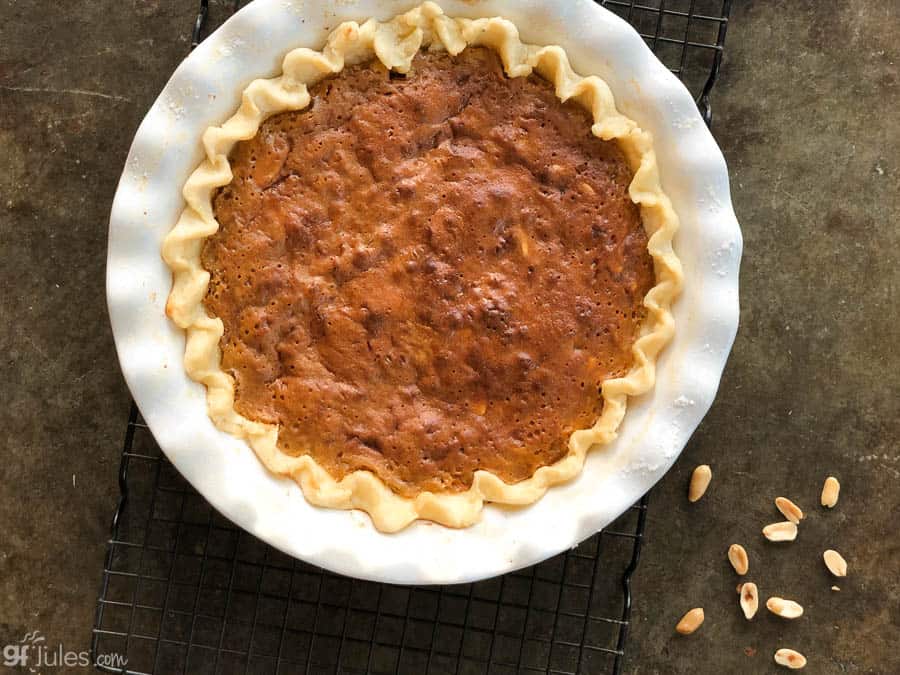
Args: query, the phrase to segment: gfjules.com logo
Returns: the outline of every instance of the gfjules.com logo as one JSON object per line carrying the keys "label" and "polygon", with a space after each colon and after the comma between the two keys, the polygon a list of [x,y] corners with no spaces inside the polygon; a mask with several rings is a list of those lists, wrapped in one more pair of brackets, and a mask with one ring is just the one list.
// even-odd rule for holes
{"label": "gfjules.com logo", "polygon": [[[27,632],[17,643],[4,645],[2,651],[2,662],[5,667],[14,668],[26,668],[31,672],[37,672],[41,669],[68,667],[88,667],[92,665],[89,650],[79,651],[66,650],[62,644],[50,645],[40,631]],[[96,661],[98,666],[106,666],[116,668],[124,668],[127,664],[127,656],[115,653],[97,654]]]}

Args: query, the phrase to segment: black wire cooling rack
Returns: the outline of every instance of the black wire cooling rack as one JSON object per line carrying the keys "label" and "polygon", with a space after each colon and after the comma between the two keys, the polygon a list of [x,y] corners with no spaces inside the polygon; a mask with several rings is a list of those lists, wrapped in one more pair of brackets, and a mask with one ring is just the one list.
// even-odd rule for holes
{"label": "black wire cooling rack", "polygon": [[[630,580],[639,560],[647,507],[646,496],[608,528],[571,550],[528,569],[478,583],[438,587],[403,587],[352,580],[297,561],[260,542],[217,513],[178,473],[164,456],[132,403],[119,472],[120,495],[111,526],[91,644],[94,665],[102,671],[127,674],[212,673],[374,673],[488,675],[515,673],[593,674],[621,672],[631,610]],[[707,123],[712,119],[709,96],[719,72],[731,0],[606,0],[599,3],[631,22],[658,56],[690,88]],[[192,30],[192,46],[196,46],[213,23],[239,8],[240,1],[202,2]]]}

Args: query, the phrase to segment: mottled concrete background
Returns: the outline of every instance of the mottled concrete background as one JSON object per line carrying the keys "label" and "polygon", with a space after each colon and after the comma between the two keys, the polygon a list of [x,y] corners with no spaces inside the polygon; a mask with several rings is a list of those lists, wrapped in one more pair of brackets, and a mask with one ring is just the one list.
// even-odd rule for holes
{"label": "mottled concrete background", "polygon": [[[735,205],[745,235],[741,329],[714,408],[673,470],[653,492],[645,553],[635,581],[636,606],[627,673],[772,672],[771,653],[781,645],[807,653],[812,673],[900,673],[900,386],[900,317],[897,310],[900,191],[900,6],[895,2],[735,2],[721,84],[714,93],[715,131],[731,168]],[[127,148],[140,119],[184,53],[196,2],[174,0],[74,0],[60,4],[36,0],[0,0],[0,351],[5,361],[0,388],[0,645],[35,629],[73,649],[87,648],[115,483],[128,397],[117,367],[105,309],[104,276],[107,215]],[[745,543],[760,592],[796,598],[806,607],[806,616],[790,624],[762,614],[749,624],[736,611],[735,577],[725,562],[725,549],[734,541]],[[758,534],[763,524],[778,519],[771,500],[780,494],[792,497],[810,513],[794,545],[768,545]],[[690,507],[683,498],[690,469],[699,462],[711,463],[715,476],[707,498]],[[836,594],[821,562],[821,551],[830,546],[844,552],[852,571]],[[697,605],[706,607],[706,624],[690,638],[674,637],[672,627],[683,611]],[[841,502],[832,513],[816,506],[822,479],[831,472],[844,484]]]}

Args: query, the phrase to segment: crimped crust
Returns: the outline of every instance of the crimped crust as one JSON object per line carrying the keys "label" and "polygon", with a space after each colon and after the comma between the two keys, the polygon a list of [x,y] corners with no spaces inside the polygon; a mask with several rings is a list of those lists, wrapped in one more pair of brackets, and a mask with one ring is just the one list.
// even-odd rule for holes
{"label": "crimped crust", "polygon": [[[301,47],[286,54],[281,77],[253,81],[244,91],[240,110],[221,127],[209,127],[202,137],[206,158],[188,179],[182,191],[187,205],[163,245],[163,257],[173,272],[174,283],[165,311],[186,332],[185,369],[189,376],[207,387],[208,414],[218,428],[247,441],[270,471],[297,480],[309,502],[319,506],[366,511],[379,531],[398,531],[417,519],[427,519],[452,527],[465,527],[477,521],[485,501],[522,505],[538,500],[550,486],[574,478],[581,470],[589,448],[612,441],[626,410],[627,398],[647,392],[654,385],[656,356],[675,331],[669,306],[682,287],[682,271],[671,245],[679,221],[667,196],[662,192],[651,136],[617,111],[608,85],[596,76],[582,78],[573,72],[563,49],[522,44],[515,25],[502,18],[468,20],[447,17],[435,3],[428,2],[387,22],[344,23],[334,30],[321,53]],[[376,56],[385,66],[405,74],[419,48],[444,49],[454,56],[470,45],[484,45],[497,51],[510,78],[528,76],[534,71],[552,83],[560,100],[574,99],[593,114],[592,133],[603,140],[617,140],[634,174],[628,193],[639,209],[649,237],[648,251],[654,261],[656,284],[643,299],[647,314],[640,336],[633,345],[633,366],[626,376],[605,381],[602,386],[603,412],[592,428],[576,431],[570,436],[568,454],[557,463],[539,468],[531,478],[511,485],[485,470],[476,471],[471,488],[464,492],[448,493],[423,492],[411,499],[395,494],[372,472],[358,470],[337,481],[310,456],[289,457],[277,448],[278,427],[246,419],[234,410],[234,380],[221,370],[219,342],[224,330],[221,320],[208,316],[202,304],[211,275],[201,267],[200,256],[204,240],[219,229],[211,206],[214,191],[232,180],[228,156],[236,142],[254,137],[262,121],[275,113],[305,108],[311,101],[306,87],[344,68]]]}

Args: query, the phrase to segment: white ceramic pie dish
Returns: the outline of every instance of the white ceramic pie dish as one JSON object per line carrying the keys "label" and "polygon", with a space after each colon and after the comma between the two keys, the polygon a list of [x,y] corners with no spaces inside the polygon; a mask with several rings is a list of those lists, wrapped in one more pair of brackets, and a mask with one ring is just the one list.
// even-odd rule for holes
{"label": "white ceramic pie dish", "polygon": [[657,382],[651,394],[632,400],[617,441],[591,452],[580,475],[569,483],[554,487],[538,503],[519,509],[488,507],[480,523],[458,531],[420,521],[397,534],[380,534],[363,513],[322,509],[308,505],[296,483],[269,475],[245,443],[217,430],[207,416],[205,389],[189,379],[183,369],[184,335],[165,316],[164,308],[172,275],[160,257],[160,244],[184,207],[180,188],[201,159],[200,136],[208,126],[221,123],[237,109],[241,92],[252,79],[277,75],[283,54],[299,45],[320,48],[329,31],[343,20],[386,19],[419,3],[333,0],[256,0],[208,38],[179,66],[136,133],[111,213],[107,278],[109,308],[119,357],[127,382],[158,443],[176,467],[218,510],[254,535],[298,558],[347,575],[395,583],[456,583],[498,575],[542,560],[574,545],[612,521],[649,489],[671,465],[711,404],[737,328],[740,231],[731,209],[726,163],[688,93],[627,24],[589,0],[440,2],[446,14],[469,17],[502,15],[516,23],[525,42],[563,45],[577,73],[599,75],[610,85],[620,111],[653,133],[663,185],[682,221],[674,244],[685,270],[685,289],[674,309],[677,333],[658,361]]}

